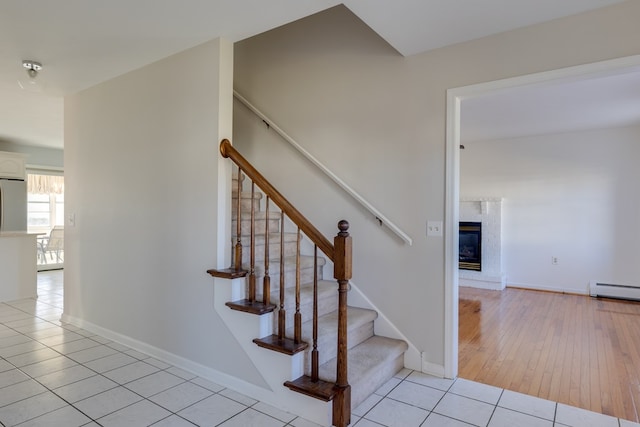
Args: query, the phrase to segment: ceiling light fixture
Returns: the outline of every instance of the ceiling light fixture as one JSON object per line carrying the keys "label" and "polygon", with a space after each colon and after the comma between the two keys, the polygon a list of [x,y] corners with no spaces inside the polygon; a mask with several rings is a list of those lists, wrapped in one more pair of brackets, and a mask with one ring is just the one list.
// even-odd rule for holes
{"label": "ceiling light fixture", "polygon": [[42,64],[36,61],[30,60],[23,60],[22,63],[23,68],[25,68],[29,77],[28,79],[19,79],[18,82],[19,85],[22,89],[34,92],[42,92],[44,88],[43,86],[36,78],[38,74],[43,68]]}

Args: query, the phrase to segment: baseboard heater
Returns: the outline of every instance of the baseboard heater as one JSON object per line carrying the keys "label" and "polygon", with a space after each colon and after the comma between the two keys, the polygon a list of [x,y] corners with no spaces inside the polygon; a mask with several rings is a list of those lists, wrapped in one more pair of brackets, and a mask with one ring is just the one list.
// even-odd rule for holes
{"label": "baseboard heater", "polygon": [[596,281],[590,281],[590,295],[593,297],[602,297],[623,299],[630,300],[640,300],[640,287],[636,286],[616,284],[598,282]]}

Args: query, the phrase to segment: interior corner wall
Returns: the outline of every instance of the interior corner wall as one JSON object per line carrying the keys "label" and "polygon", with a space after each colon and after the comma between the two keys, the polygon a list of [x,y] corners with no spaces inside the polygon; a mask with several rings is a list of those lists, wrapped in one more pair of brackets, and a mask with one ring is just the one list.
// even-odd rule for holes
{"label": "interior corner wall", "polygon": [[[507,276],[507,285],[538,289],[587,294],[590,281],[640,286],[640,264],[636,261],[637,243],[640,239],[640,229],[636,226],[640,215],[640,193],[636,190],[640,177],[637,161],[640,157],[640,127],[618,128],[535,136],[523,138],[466,143],[460,162],[461,178],[460,191],[461,197],[487,196],[504,197],[503,245],[504,271]],[[557,265],[552,264],[552,257],[557,258]]]}
{"label": "interior corner wall", "polygon": [[404,244],[312,166],[276,137],[262,138],[265,126],[249,116],[242,122],[239,106],[234,121],[235,144],[250,161],[327,236],[334,236],[338,219],[350,220],[354,249],[354,282],[423,354],[425,362],[444,365],[445,343],[445,245],[442,237],[426,237],[426,221],[445,219],[445,162],[446,94],[447,89],[631,55],[640,54],[640,28],[635,19],[640,13],[640,2],[625,2],[617,5],[408,57],[399,54],[342,5],[235,44],[234,88],[321,162],[412,237],[412,247]]}
{"label": "interior corner wall", "polygon": [[217,262],[217,230],[219,199],[223,199],[218,184],[218,138],[231,130],[232,49],[229,42],[218,39],[193,48],[65,98],[66,214],[75,214],[75,227],[65,227],[65,315],[190,362],[259,385],[265,383],[214,310],[213,279],[205,272],[211,268],[222,268]]}

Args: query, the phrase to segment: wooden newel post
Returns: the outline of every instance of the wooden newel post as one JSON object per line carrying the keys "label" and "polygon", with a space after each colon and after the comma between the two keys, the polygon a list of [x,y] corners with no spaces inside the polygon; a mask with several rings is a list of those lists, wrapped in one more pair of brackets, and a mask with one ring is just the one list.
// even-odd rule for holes
{"label": "wooden newel post", "polygon": [[338,224],[339,231],[334,240],[335,259],[334,264],[334,276],[338,283],[339,300],[338,305],[337,370],[337,375],[335,387],[336,393],[333,403],[333,425],[339,427],[347,426],[350,422],[351,406],[351,388],[348,382],[347,339],[347,300],[348,284],[352,276],[352,239],[348,234],[349,223],[345,220],[341,220]]}

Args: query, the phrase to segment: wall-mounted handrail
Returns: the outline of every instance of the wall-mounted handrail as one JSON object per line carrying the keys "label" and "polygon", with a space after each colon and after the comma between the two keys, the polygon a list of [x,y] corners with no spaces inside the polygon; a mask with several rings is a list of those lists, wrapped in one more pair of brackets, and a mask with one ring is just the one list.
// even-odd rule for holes
{"label": "wall-mounted handrail", "polygon": [[284,139],[339,186],[366,209],[373,214],[380,224],[386,226],[408,244],[412,246],[412,238],[389,219],[364,198],[324,165],[303,147],[298,143],[245,98],[234,90],[234,97],[248,108]]}

